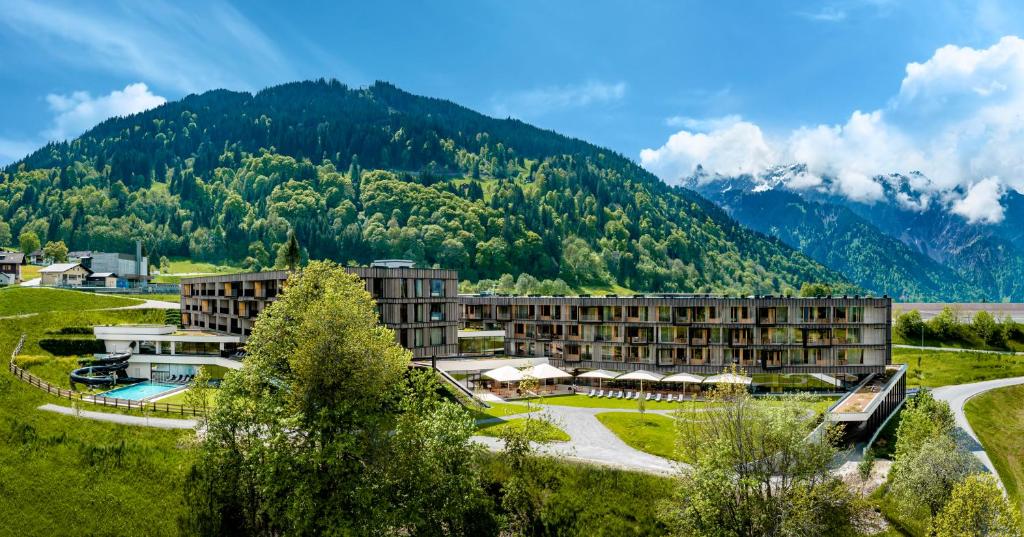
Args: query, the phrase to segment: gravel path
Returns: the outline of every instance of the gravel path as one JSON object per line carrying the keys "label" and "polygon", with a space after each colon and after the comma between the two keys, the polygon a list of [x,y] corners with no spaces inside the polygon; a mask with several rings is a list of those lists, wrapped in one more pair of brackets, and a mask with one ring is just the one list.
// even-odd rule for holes
{"label": "gravel path", "polygon": [[99,421],[103,421],[125,425],[153,427],[164,429],[194,429],[198,426],[196,420],[153,417],[143,417],[130,415],[82,410],[77,410],[73,408],[52,404],[45,404],[37,408],[41,410]]}
{"label": "gravel path", "polygon": [[[532,414],[546,416],[553,424],[566,432],[570,437],[569,442],[554,442],[543,444],[534,444],[537,451],[543,454],[601,464],[622,469],[661,474],[674,474],[687,465],[637,450],[629,446],[608,429],[595,417],[597,413],[612,412],[636,412],[626,409],[586,408],[546,405],[542,405],[542,409]],[[502,450],[503,444],[500,438],[477,436],[473,439],[495,451]],[[501,417],[502,421],[528,416],[528,413]],[[659,414],[671,414],[671,410],[647,411]]]}
{"label": "gravel path", "polygon": [[950,406],[955,418],[956,425],[965,435],[960,435],[961,440],[996,478],[1002,488],[1002,482],[991,461],[969,423],[964,412],[964,407],[968,400],[975,396],[993,389],[1024,384],[1024,377],[1014,377],[967,384],[940,387],[933,390],[933,396],[938,400],[946,401]]}

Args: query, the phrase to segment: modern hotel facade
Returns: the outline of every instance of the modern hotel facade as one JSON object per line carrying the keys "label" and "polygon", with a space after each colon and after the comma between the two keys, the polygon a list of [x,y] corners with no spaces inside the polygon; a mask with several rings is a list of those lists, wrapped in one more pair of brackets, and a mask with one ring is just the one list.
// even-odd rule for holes
{"label": "modern hotel facade", "polygon": [[[395,331],[397,342],[409,349],[416,358],[444,357],[457,355],[460,306],[458,300],[456,271],[437,269],[417,269],[409,262],[397,260],[382,260],[368,267],[351,267],[346,270],[360,277],[365,283],[366,289],[377,302],[381,323]],[[240,336],[243,343],[250,334],[258,314],[271,304],[284,289],[289,274],[286,270],[182,279],[182,325],[187,328],[214,330]]]}
{"label": "modern hotel facade", "polygon": [[737,364],[750,373],[812,373],[861,375],[882,372],[891,361],[891,302],[890,298],[832,297],[808,298],[761,297],[733,298],[710,295],[639,295],[628,297],[547,297],[469,296],[461,296],[463,324],[469,328],[505,330],[505,353],[511,357],[544,356],[557,367],[620,370],[644,369],[667,372],[719,373],[725,365]]}
{"label": "modern hotel facade", "polygon": [[[457,272],[449,270],[413,268],[410,262],[392,260],[346,269],[363,279],[367,290],[377,302],[381,323],[395,331],[397,341],[419,358],[450,358],[459,356],[459,327],[504,334],[504,354],[513,357],[545,357],[553,365],[570,369],[653,370],[661,372],[719,373],[724,366],[737,364],[750,373],[808,373],[864,375],[883,372],[891,362],[891,300],[887,297],[833,297],[801,298],[768,296],[735,298],[712,295],[663,295],[546,297],[536,296],[457,295]],[[283,291],[288,275],[287,270],[182,279],[182,323],[186,328],[212,330],[239,336],[244,344],[258,315]]]}

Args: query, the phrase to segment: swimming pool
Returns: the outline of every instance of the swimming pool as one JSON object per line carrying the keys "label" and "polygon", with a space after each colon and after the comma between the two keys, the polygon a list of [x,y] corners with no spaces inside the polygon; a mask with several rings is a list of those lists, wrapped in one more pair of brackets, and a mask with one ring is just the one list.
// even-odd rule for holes
{"label": "swimming pool", "polygon": [[183,387],[180,385],[147,381],[139,383],[121,387],[99,394],[101,396],[139,401],[149,399],[159,395]]}

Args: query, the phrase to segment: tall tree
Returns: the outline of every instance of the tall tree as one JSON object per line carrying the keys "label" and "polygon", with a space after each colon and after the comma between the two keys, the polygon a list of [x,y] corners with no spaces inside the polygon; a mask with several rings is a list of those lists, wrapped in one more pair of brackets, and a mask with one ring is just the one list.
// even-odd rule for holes
{"label": "tall tree", "polygon": [[936,537],[1021,537],[1024,533],[1020,514],[1007,499],[992,476],[984,474],[973,474],[954,487],[949,500],[935,519],[932,530]]}
{"label": "tall tree", "polygon": [[187,533],[208,535],[470,535],[495,533],[491,505],[483,493],[475,463],[481,449],[468,441],[474,426],[469,414],[453,403],[439,400],[431,377],[409,373],[410,353],[397,344],[391,331],[377,324],[374,302],[359,279],[331,262],[315,262],[290,277],[285,291],[274,304],[261,312],[247,345],[247,358],[242,369],[226,377],[206,425],[206,432],[188,479],[186,495],[190,513],[183,526]]}
{"label": "tall tree", "polygon": [[40,239],[36,233],[30,231],[28,232],[24,232],[19,235],[19,247],[22,252],[26,254],[32,253],[40,248]]}
{"label": "tall tree", "polygon": [[43,249],[44,256],[48,259],[55,263],[65,263],[68,259],[68,248],[64,242],[65,241],[49,241]]}

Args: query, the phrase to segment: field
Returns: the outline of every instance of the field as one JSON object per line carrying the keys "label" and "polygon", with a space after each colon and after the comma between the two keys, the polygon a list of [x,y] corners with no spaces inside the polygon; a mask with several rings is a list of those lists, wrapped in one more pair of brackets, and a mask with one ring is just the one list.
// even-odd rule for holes
{"label": "field", "polygon": [[179,303],[181,298],[180,294],[161,293],[143,294],[102,293],[103,296],[111,296],[135,298],[142,300],[152,300]]}
{"label": "field", "polygon": [[[627,410],[638,410],[637,400],[632,400],[601,398],[593,398],[586,395],[577,394],[575,395],[560,395],[535,399],[534,402],[546,405]],[[701,401],[686,401],[682,403],[645,401],[645,410],[678,410],[687,411],[705,408],[708,403]],[[836,401],[836,397],[822,397],[808,396],[801,401],[816,413],[822,413]],[[775,405],[778,397],[770,396],[761,399]]]}
{"label": "field", "polygon": [[979,395],[969,400],[965,407],[965,413],[971,425],[991,459],[1012,500],[1024,513],[1024,440],[1024,386],[1019,385],[990,391]]}
{"label": "field", "polygon": [[608,412],[596,414],[596,418],[606,427],[627,444],[635,449],[672,460],[683,460],[677,452],[676,447],[677,428],[675,420],[659,414],[642,414],[630,412]]}
{"label": "field", "polygon": [[39,274],[40,270],[46,267],[39,265],[22,265],[22,281],[28,281],[40,277]]}
{"label": "field", "polygon": [[219,265],[203,262],[197,262],[187,259],[170,260],[170,268],[169,272],[160,274],[153,279],[153,283],[179,283],[181,278],[194,276],[220,274],[227,274],[244,272],[244,268],[228,265]]}
{"label": "field", "polygon": [[897,348],[893,350],[893,363],[908,363],[908,387],[934,387],[983,381],[1024,375],[1024,355],[925,350]]}
{"label": "field", "polygon": [[76,311],[123,307],[142,303],[137,299],[118,296],[107,296],[84,292],[60,289],[19,287],[0,288],[0,317],[57,311]]}

